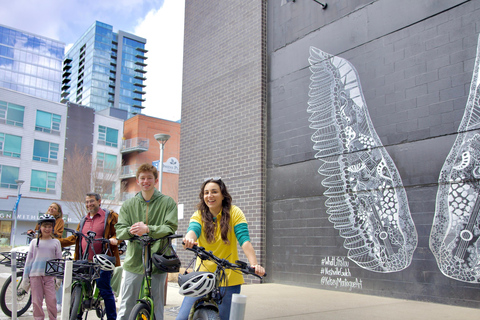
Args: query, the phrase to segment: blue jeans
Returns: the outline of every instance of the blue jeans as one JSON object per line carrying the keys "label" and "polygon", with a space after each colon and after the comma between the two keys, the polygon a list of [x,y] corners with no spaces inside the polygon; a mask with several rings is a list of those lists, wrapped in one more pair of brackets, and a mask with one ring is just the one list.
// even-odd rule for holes
{"label": "blue jeans", "polygon": [[[222,287],[220,292],[225,293],[222,302],[219,306],[219,311],[221,320],[229,320],[230,315],[231,303],[233,294],[239,294],[241,290],[241,285],[235,285],[237,286]],[[177,315],[176,320],[187,320],[191,309],[196,300],[200,297],[184,297],[182,304]],[[226,292],[223,290],[226,289]]]}
{"label": "blue jeans", "polygon": [[115,299],[112,288],[110,283],[112,274],[112,271],[108,271],[100,270],[100,278],[96,279],[97,286],[102,297],[104,301],[107,318],[107,320],[115,320],[117,317]]}

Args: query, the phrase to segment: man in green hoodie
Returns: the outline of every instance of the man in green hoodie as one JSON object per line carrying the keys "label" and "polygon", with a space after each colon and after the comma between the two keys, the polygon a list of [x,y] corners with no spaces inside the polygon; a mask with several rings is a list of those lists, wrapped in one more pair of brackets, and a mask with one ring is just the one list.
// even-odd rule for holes
{"label": "man in green hoodie", "polygon": [[[174,200],[170,197],[162,194],[154,187],[158,182],[158,170],[152,165],[147,163],[140,166],[136,174],[136,181],[141,191],[136,194],[134,198],[125,201],[120,210],[116,229],[117,239],[127,240],[135,235],[140,236],[146,234],[153,238],[160,238],[175,233],[178,225],[177,206]],[[123,266],[123,275],[124,279],[121,291],[122,295],[118,316],[118,320],[127,320],[138,298],[144,274],[142,259],[142,248],[140,242],[134,241],[128,245]],[[156,320],[162,320],[164,311],[164,300],[166,275],[154,267],[152,277],[152,295],[154,299],[155,311]],[[165,244],[166,240],[156,241],[152,247],[152,253],[158,252]]]}

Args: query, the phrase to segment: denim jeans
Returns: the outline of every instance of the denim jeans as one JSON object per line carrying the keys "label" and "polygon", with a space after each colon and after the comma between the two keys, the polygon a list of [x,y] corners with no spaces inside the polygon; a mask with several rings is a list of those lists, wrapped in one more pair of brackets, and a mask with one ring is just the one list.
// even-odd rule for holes
{"label": "denim jeans", "polygon": [[97,286],[102,297],[104,301],[107,316],[107,320],[115,320],[117,317],[115,299],[112,288],[110,283],[112,274],[112,271],[108,271],[100,270],[100,278],[96,279]]}
{"label": "denim jeans", "polygon": [[[235,285],[237,286],[222,287],[221,292],[225,294],[223,298],[222,302],[219,306],[219,311],[221,320],[229,320],[230,315],[231,303],[233,294],[239,294],[241,290],[241,285]],[[196,300],[200,297],[184,297],[182,304],[177,315],[176,320],[187,320],[191,309]],[[223,290],[226,289],[226,292]]]}

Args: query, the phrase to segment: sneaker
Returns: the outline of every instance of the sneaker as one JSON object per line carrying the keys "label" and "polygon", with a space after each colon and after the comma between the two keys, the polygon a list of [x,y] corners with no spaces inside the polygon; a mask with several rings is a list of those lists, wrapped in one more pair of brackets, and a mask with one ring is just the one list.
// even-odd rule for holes
{"label": "sneaker", "polygon": [[61,304],[57,304],[56,306],[57,310],[57,312],[61,312]]}

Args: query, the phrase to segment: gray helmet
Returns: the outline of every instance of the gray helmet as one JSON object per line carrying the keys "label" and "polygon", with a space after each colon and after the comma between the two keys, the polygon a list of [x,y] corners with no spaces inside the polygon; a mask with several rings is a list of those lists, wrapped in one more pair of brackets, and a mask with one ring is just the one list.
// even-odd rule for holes
{"label": "gray helmet", "polygon": [[210,272],[191,272],[191,273],[179,275],[178,278],[179,289],[179,293],[185,296],[194,297],[199,297],[205,295],[214,289],[215,285],[215,275]]}
{"label": "gray helmet", "polygon": [[93,262],[99,265],[100,265],[100,269],[106,271],[111,271],[115,270],[115,257],[108,256],[107,254],[97,254],[93,256]]}

